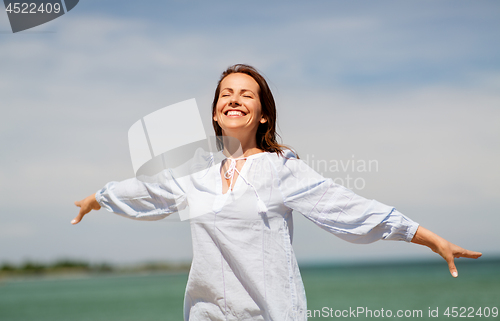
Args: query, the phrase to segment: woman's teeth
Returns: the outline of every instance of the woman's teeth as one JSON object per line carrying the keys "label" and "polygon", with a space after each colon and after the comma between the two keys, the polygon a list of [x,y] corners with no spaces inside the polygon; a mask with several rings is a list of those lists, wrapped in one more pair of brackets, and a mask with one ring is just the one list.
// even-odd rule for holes
{"label": "woman's teeth", "polygon": [[244,116],[244,113],[243,113],[239,111],[228,111],[227,114],[229,116]]}

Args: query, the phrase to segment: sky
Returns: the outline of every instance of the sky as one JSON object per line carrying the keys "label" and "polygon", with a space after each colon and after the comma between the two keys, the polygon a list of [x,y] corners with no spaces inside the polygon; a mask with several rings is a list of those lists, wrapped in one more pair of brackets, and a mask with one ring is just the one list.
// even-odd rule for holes
{"label": "sky", "polygon": [[[249,1],[107,1],[85,0],[60,18],[26,31],[12,34],[6,12],[0,14],[0,262],[20,263],[29,260],[48,262],[64,258],[123,264],[151,261],[189,261],[192,255],[189,222],[137,222],[102,210],[88,215],[76,227],[69,223],[79,213],[73,202],[90,195],[110,181],[120,181],[134,175],[127,142],[127,130],[140,118],[166,106],[195,97],[208,135],[212,133],[209,107],[222,70],[235,63],[252,64],[267,77],[277,103],[279,132],[284,143],[293,147],[312,168],[363,196],[393,206],[417,222],[462,247],[483,252],[485,257],[499,257],[500,169],[500,1]],[[383,240],[369,245],[354,245],[338,239],[295,213],[294,247],[299,263],[436,259],[436,255],[422,246]]]}

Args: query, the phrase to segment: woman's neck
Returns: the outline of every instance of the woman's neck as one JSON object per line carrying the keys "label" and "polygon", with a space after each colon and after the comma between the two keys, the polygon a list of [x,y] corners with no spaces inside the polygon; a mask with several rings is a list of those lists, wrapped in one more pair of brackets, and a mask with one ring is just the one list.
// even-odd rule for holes
{"label": "woman's neck", "polygon": [[247,157],[251,155],[263,152],[263,150],[259,149],[257,146],[255,139],[253,141],[249,141],[249,140],[241,142],[237,138],[229,136],[223,136],[224,150],[223,152],[226,156],[234,158]]}

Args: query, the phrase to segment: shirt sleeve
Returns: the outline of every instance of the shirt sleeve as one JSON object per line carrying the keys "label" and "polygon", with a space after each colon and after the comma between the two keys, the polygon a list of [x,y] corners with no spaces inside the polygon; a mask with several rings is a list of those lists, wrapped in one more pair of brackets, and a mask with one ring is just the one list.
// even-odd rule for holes
{"label": "shirt sleeve", "polygon": [[96,199],[98,203],[109,211],[132,219],[141,220],[160,220],[175,212],[181,210],[187,206],[186,196],[184,190],[178,180],[174,178],[170,170],[165,170],[152,177],[131,178],[120,182],[111,182],[107,184],[100,190],[96,194]]}
{"label": "shirt sleeve", "polygon": [[333,182],[333,180],[321,176],[301,160],[294,157],[288,153],[279,169],[280,187],[285,205],[294,210],[299,212],[307,218],[322,228],[349,242],[356,243],[370,243],[381,239],[386,240],[394,240],[411,241],[419,225],[392,207],[383,204],[374,200],[365,199],[346,188]]}

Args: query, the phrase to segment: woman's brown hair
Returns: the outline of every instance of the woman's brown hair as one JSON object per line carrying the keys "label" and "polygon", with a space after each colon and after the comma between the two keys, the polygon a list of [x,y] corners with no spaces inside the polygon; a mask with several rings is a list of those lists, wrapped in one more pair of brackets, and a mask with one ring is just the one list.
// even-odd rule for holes
{"label": "woman's brown hair", "polygon": [[[259,124],[256,135],[257,148],[269,152],[273,152],[283,156],[283,149],[290,149],[290,148],[277,142],[277,138],[280,137],[276,130],[276,123],[277,115],[275,102],[271,91],[265,79],[254,67],[244,64],[236,64],[229,67],[222,73],[216,89],[212,106],[212,116],[215,116],[216,108],[220,93],[220,86],[223,79],[229,75],[235,73],[242,73],[251,76],[258,84],[260,89],[259,94],[263,117],[268,121],[264,123]],[[217,139],[217,149],[223,150],[222,129],[216,121],[212,119],[214,129]]]}

